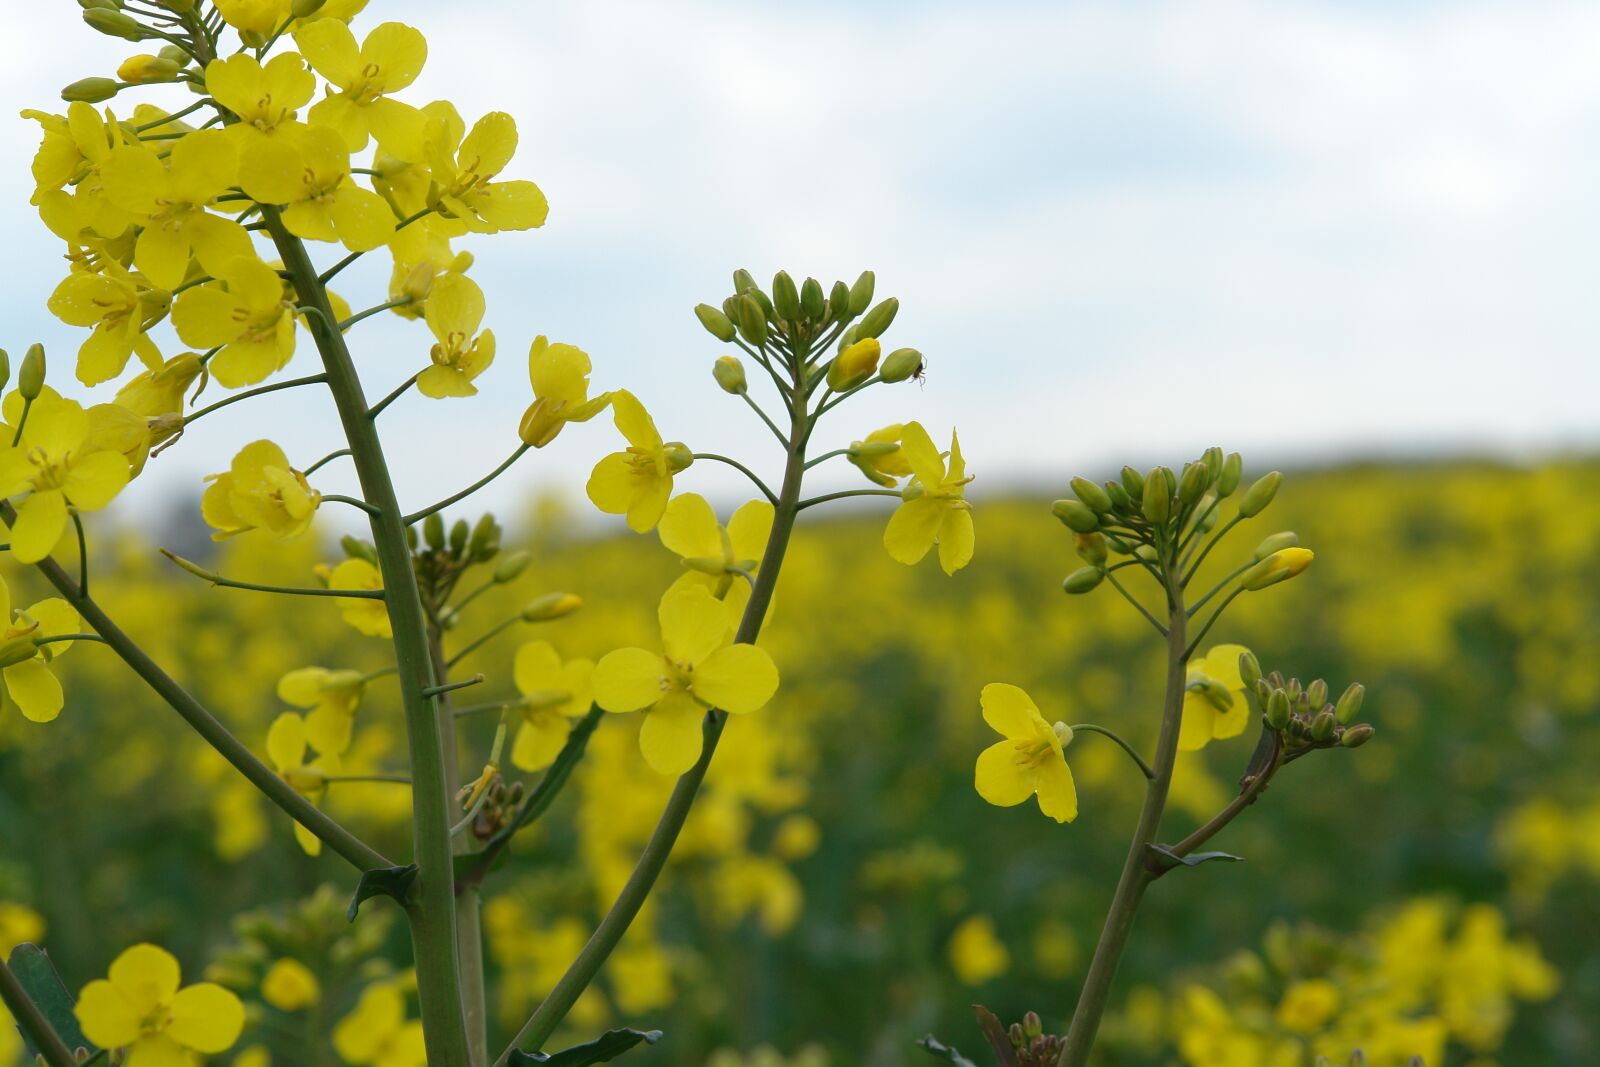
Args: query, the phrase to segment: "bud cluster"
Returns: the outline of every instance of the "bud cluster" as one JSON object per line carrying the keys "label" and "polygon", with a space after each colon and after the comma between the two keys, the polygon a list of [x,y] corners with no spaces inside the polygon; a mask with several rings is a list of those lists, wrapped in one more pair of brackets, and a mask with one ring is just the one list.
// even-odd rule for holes
{"label": "bud cluster", "polygon": [[1002,1067],[1054,1067],[1060,1056],[1065,1040],[1064,1036],[1044,1033],[1040,1016],[1034,1011],[1027,1012],[1020,1023],[1016,1022],[1005,1028],[993,1013],[981,1006],[976,1006],[978,1021]]}
{"label": "bud cluster", "polygon": [[[193,0],[154,0],[166,14],[130,9],[120,0],[78,0],[84,22],[99,33],[134,43],[159,40],[178,41],[173,35],[174,30],[186,32],[190,41],[208,41],[200,14]],[[128,57],[118,68],[114,77],[96,76],[83,78],[65,87],[61,93],[63,100],[97,103],[110,99],[127,86],[187,80],[203,93],[203,82],[196,74],[184,72],[196,59],[188,44],[168,43],[154,54],[142,53]],[[140,21],[137,15],[145,15],[150,21]]]}
{"label": "bud cluster", "polygon": [[[525,794],[524,784],[520,781],[508,782],[497,774],[486,788],[483,798],[470,825],[471,832],[479,841],[487,841],[516,818]],[[464,790],[462,796],[458,798],[464,800],[468,791]]]}
{"label": "bud cluster", "polygon": [[1305,684],[1293,677],[1287,679],[1278,671],[1263,676],[1254,656],[1246,652],[1240,662],[1242,680],[1255,692],[1267,728],[1280,734],[1284,742],[1285,762],[1315,749],[1337,747],[1356,748],[1370,740],[1375,731],[1369,723],[1352,723],[1362,706],[1365,690],[1361,684],[1353,682],[1335,702],[1330,702],[1328,682],[1319,678]]}

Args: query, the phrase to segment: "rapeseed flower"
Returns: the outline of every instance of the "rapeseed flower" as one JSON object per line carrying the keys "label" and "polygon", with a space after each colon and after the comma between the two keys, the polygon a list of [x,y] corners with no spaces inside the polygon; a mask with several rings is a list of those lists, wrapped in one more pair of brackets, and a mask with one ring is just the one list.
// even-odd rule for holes
{"label": "rapeseed flower", "polygon": [[914,477],[902,492],[903,502],[890,518],[884,537],[885,546],[893,559],[911,566],[921,560],[936,543],[939,547],[939,561],[946,574],[953,574],[971,561],[974,549],[974,529],[969,503],[964,500],[964,487],[973,479],[967,475],[957,436],[953,433],[947,466],[920,423],[911,422],[902,427],[900,455],[911,468]]}
{"label": "rapeseed flower", "polygon": [[550,766],[565,743],[574,720],[587,714],[592,703],[591,685],[594,666],[592,661],[580,658],[563,662],[549,642],[535,641],[521,645],[514,658],[513,679],[522,699],[518,704],[522,719],[513,744],[511,763],[525,771],[538,771]]}
{"label": "rapeseed flower", "polygon": [[295,353],[295,319],[281,279],[269,265],[252,256],[234,260],[216,276],[218,280],[190,288],[178,296],[171,311],[173,324],[183,342],[196,348],[221,348],[208,364],[209,373],[226,389],[256,384],[286,365]]}
{"label": "rapeseed flower", "polygon": [[298,109],[309,103],[315,93],[316,79],[297,52],[284,52],[274,55],[263,64],[246,52],[209,62],[205,70],[206,91],[220,104],[236,115],[240,121],[225,128],[241,147],[258,138],[271,136],[299,125],[296,121]]}
{"label": "rapeseed flower", "polygon": [[354,1010],[335,1026],[332,1037],[334,1047],[341,1059],[355,1067],[426,1067],[427,1060],[422,1023],[418,1020],[407,1020],[403,994],[392,983],[379,983],[364,990]]}
{"label": "rapeseed flower", "polygon": [[81,622],[75,610],[64,599],[53,597],[42,600],[21,611],[13,612],[9,588],[0,578],[0,677],[3,681],[4,693],[26,719],[40,724],[57,718],[64,704],[64,695],[60,684],[48,665],[67,650],[73,642],[60,641],[37,646],[34,639],[81,632]]}
{"label": "rapeseed flower", "polygon": [[385,22],[374,28],[359,46],[347,24],[337,19],[321,18],[297,27],[293,36],[307,62],[330,83],[326,97],[311,107],[307,119],[312,125],[329,127],[342,137],[350,153],[360,151],[374,137],[386,151],[407,159],[420,158],[427,121],[419,110],[388,95],[408,87],[420,73],[427,57],[427,43],[421,31],[397,22]]}
{"label": "rapeseed flower", "polygon": [[83,384],[91,386],[120,376],[131,355],[137,355],[147,368],[161,367],[162,355],[145,328],[166,315],[171,303],[170,292],[150,285],[143,276],[128,271],[114,261],[107,261],[101,273],[73,273],[58,285],[46,303],[52,314],[69,325],[94,328],[78,349],[77,376]]}
{"label": "rapeseed flower", "polygon": [[[340,761],[333,753],[322,753],[307,763],[308,741],[305,723],[301,716],[293,712],[283,712],[274,721],[268,731],[266,746],[269,759],[280,777],[292,788],[314,804],[320,804],[328,789],[327,774],[338,772]],[[295,838],[307,855],[315,856],[321,853],[322,841],[296,820],[294,827]]]}
{"label": "rapeseed flower", "polygon": [[469,231],[484,233],[542,227],[548,213],[547,199],[535,183],[527,180],[493,181],[513,157],[518,141],[514,119],[503,111],[484,114],[464,136],[464,122],[451,104],[441,101],[428,107],[429,122],[426,157],[433,183],[429,200],[441,214],[434,224],[453,234]]}
{"label": "rapeseed flower", "polygon": [[985,749],[978,757],[975,773],[975,787],[982,798],[997,806],[1016,806],[1036,794],[1041,812],[1059,822],[1072,822],[1078,815],[1078,804],[1073,777],[1064,757],[1064,747],[1072,741],[1072,730],[1063,723],[1048,724],[1028,694],[1018,686],[992,682],[984,687],[980,698],[984,720],[1005,738]]}
{"label": "rapeseed flower", "polygon": [[1179,750],[1191,751],[1201,749],[1211,740],[1231,738],[1243,733],[1251,719],[1244,693],[1245,688],[1240,671],[1240,656],[1249,650],[1238,644],[1216,645],[1204,655],[1189,664],[1179,740]]}
{"label": "rapeseed flower", "polygon": [[282,449],[271,440],[259,440],[245,446],[235,456],[229,471],[209,476],[210,483],[202,498],[202,515],[216,530],[212,539],[220,540],[257,528],[268,530],[280,540],[288,540],[308,530],[322,496],[308,485],[305,475],[290,465]]}
{"label": "rapeseed flower", "polygon": [[591,361],[585,352],[574,346],[560,343],[550,344],[544,335],[539,335],[532,342],[529,353],[529,378],[536,399],[523,414],[519,427],[519,435],[525,444],[540,448],[552,442],[568,422],[587,422],[611,403],[611,394],[603,393],[591,399],[588,395]]}
{"label": "rapeseed flower", "polygon": [[367,251],[385,244],[394,233],[395,218],[387,202],[375,192],[357,185],[351,175],[348,153],[338,132],[314,126],[248,145],[243,154],[240,184],[257,202],[281,205],[283,226],[297,236],[311,240],[339,242],[352,251]]}
{"label": "rapeseed flower", "polygon": [[176,958],[156,945],[138,944],[122,952],[110,965],[108,978],[95,980],[82,989],[74,1010],[86,1038],[103,1048],[126,1048],[128,1067],[189,1067],[197,1056],[223,1052],[237,1042],[244,1025],[244,1006],[233,992],[217,984],[204,982],[180,988],[180,969]]}
{"label": "rapeseed flower", "polygon": [[305,710],[305,730],[308,741],[320,753],[343,755],[351,744],[355,715],[364,697],[366,676],[354,670],[335,670],[317,666],[311,666],[290,671],[280,678],[276,691],[279,699],[292,706]]}
{"label": "rapeseed flower", "polygon": [[[30,492],[17,508],[17,519],[11,532],[11,553],[18,562],[35,563],[49,555],[65,531],[70,509],[89,512],[107,506],[129,481],[130,471],[127,459],[117,452],[89,448],[91,421],[82,406],[47,389],[32,405],[17,445],[0,452],[0,497],[8,498]],[[7,397],[4,409],[10,423],[20,418],[22,405],[17,393]]]}
{"label": "rapeseed flower", "polygon": [[447,274],[436,281],[427,300],[424,318],[436,341],[430,351],[431,364],[417,376],[417,389],[425,395],[434,398],[475,396],[477,389],[471,382],[492,363],[495,353],[495,338],[492,330],[478,332],[486,308],[482,290],[469,278],[461,274]]}
{"label": "rapeseed flower", "polygon": [[[343,620],[364,635],[386,638],[392,637],[391,621],[384,601],[376,598],[343,598],[339,602]],[[346,559],[333,569],[329,577],[329,587],[333,589],[368,590],[381,590],[383,586],[382,576],[377,566],[364,559]]]}
{"label": "rapeseed flower", "polygon": [[660,521],[671,495],[674,475],[692,464],[692,453],[680,442],[664,443],[653,421],[641,403],[627,390],[618,390],[610,394],[616,427],[628,441],[627,450],[604,456],[594,468],[586,487],[589,498],[603,513],[626,515],[628,526],[639,533],[649,532]]}
{"label": "rapeseed flower", "polygon": [[674,590],[699,586],[706,589],[726,606],[731,635],[741,622],[757,567],[763,557],[775,515],[773,506],[765,500],[748,501],[734,512],[725,528],[719,524],[709,503],[698,494],[684,493],[670,500],[657,530],[664,546],[681,557],[686,571],[669,587]]}

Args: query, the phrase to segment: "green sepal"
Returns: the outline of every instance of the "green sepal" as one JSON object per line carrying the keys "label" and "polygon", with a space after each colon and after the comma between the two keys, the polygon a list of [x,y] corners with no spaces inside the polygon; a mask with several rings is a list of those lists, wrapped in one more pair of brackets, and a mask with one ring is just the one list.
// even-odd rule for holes
{"label": "green sepal", "polygon": [[538,1064],[553,1067],[584,1067],[591,1064],[605,1063],[642,1043],[654,1045],[663,1036],[660,1030],[645,1031],[629,1028],[609,1030],[593,1041],[551,1054],[513,1050],[507,1062],[513,1067]]}
{"label": "green sepal", "polygon": [[411,886],[416,879],[419,869],[417,863],[407,865],[372,869],[363,872],[353,897],[347,909],[347,921],[354,922],[362,903],[376,896],[388,896],[403,904]]}
{"label": "green sepal", "polygon": [[[94,1054],[98,1048],[85,1038],[74,1012],[74,999],[61,979],[47,953],[33,943],[21,943],[14,948],[9,958],[8,966],[52,1028],[69,1050],[83,1048]],[[43,1055],[26,1029],[19,1026],[30,1057]]]}

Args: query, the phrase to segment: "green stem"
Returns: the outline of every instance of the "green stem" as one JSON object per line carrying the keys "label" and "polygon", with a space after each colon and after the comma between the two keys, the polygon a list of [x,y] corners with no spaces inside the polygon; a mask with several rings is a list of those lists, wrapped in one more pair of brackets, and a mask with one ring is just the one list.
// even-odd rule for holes
{"label": "green stem", "polygon": [[302,386],[322,383],[327,381],[326,374],[317,374],[295,379],[291,379],[254,388],[228,396],[205,407],[184,418],[184,427],[188,426],[205,415],[243,400],[278,391]]}
{"label": "green stem", "polygon": [[366,318],[384,311],[403,306],[412,303],[414,298],[407,296],[382,303],[353,314],[338,324],[338,329],[343,332]]}
{"label": "green stem", "polygon": [[159,552],[184,570],[208,582],[214,586],[286,595],[367,599],[386,599],[385,590],[351,589],[340,589],[317,587],[292,587],[258,583],[232,579],[204,569],[188,560],[162,548]]}
{"label": "green stem", "polygon": [[18,1024],[39,1051],[48,1067],[78,1067],[75,1057],[4,960],[0,958],[0,997]]}
{"label": "green stem", "polygon": [[286,231],[277,208],[263,205],[263,216],[302,306],[318,310],[306,319],[324,365],[364,498],[378,510],[370,519],[390,619],[413,776],[413,846],[418,873],[405,905],[411,929],[427,1058],[432,1067],[472,1067],[462,1004],[454,913],[453,860],[449,835],[451,803],[434,704],[423,693],[434,681],[425,618],[404,524],[389,468],[343,335],[337,331],[327,293],[302,242]]}
{"label": "green stem", "polygon": [[817,505],[836,500],[855,497],[865,497],[869,496],[902,498],[900,491],[883,489],[884,490],[850,490],[831,493],[811,498],[798,502],[796,510],[803,510]]}
{"label": "green stem", "polygon": [[1112,981],[1142,898],[1155,874],[1147,862],[1148,847],[1156,841],[1170,788],[1177,752],[1187,674],[1186,616],[1173,553],[1164,553],[1169,622],[1167,628],[1168,664],[1164,705],[1153,770],[1119,880],[1097,945],[1088,970],[1057,1067],[1085,1067],[1108,999]]}
{"label": "green stem", "polygon": [[403,525],[408,526],[469,496],[492,481],[511,467],[531,446],[522,443],[508,458],[487,475],[460,491],[424,509],[404,516]]}
{"label": "green stem", "polygon": [[787,449],[789,445],[789,441],[773,421],[746,391],[739,394],[753,411],[758,415],[782,446]]}
{"label": "green stem", "polygon": [[1104,575],[1112,586],[1159,632],[1165,637],[1168,629],[1160,623],[1151,612],[1138,601],[1108,569]]}
{"label": "green stem", "polygon": [[339,458],[351,455],[349,448],[335,450],[314,463],[304,471],[302,473],[308,477],[313,473],[329,463]]}
{"label": "green stem", "polygon": [[1096,733],[1109,738],[1122,748],[1125,752],[1137,765],[1147,780],[1154,779],[1155,773],[1133,747],[1119,735],[1109,729],[1093,724],[1073,724],[1070,728],[1074,733],[1081,732]]}
{"label": "green stem", "polygon": [[759,476],[742,463],[729,457],[718,454],[706,453],[694,453],[693,458],[697,460],[704,460],[718,462],[733,467],[747,476],[763,494],[769,502],[776,505],[778,498]]}
{"label": "green stem", "polygon": [[[723,712],[708,711],[703,724],[703,748],[698,761],[679,778],[633,872],[582,951],[495,1063],[495,1067],[505,1067],[514,1049],[538,1050],[560,1024],[622,938],[652,890],[667,861],[708,770],[727,718]],[[762,561],[734,642],[754,643],[765,619],[800,507],[800,495],[805,469],[805,445],[810,432],[803,389],[798,387],[784,479],[775,508],[775,516]]]}
{"label": "green stem", "polygon": [[385,409],[411,389],[420,376],[420,371],[413,374],[371,408],[369,412],[369,418],[375,419]]}
{"label": "green stem", "polygon": [[510,627],[521,621],[520,613],[499,623],[483,634],[469,643],[447,659],[446,666],[452,667],[468,655]]}

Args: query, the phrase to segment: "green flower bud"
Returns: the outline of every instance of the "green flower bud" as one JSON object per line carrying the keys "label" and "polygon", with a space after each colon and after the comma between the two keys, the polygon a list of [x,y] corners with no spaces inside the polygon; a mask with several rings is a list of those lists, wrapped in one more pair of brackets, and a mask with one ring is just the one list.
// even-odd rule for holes
{"label": "green flower bud", "polygon": [[1131,499],[1136,501],[1141,500],[1144,490],[1144,477],[1140,472],[1130,466],[1123,466],[1121,473],[1122,484]]}
{"label": "green flower bud", "polygon": [[423,535],[425,543],[430,550],[437,552],[443,551],[446,541],[444,521],[442,515],[438,512],[434,512],[424,517],[423,528]]}
{"label": "green flower bud", "polygon": [[117,77],[127,84],[150,84],[174,81],[183,64],[174,60],[152,55],[140,54],[125,60],[117,69]]}
{"label": "green flower bud", "polygon": [[1172,471],[1165,467],[1156,467],[1145,476],[1143,488],[1142,510],[1147,519],[1152,523],[1158,525],[1164,524],[1170,519],[1174,487]]}
{"label": "green flower bud", "polygon": [[1306,688],[1306,694],[1310,705],[1319,708],[1327,702],[1329,688],[1326,681],[1320,678],[1312,681]]}
{"label": "green flower bud", "polygon": [[0,393],[10,381],[10,364],[9,355],[5,349],[0,348]]}
{"label": "green flower bud", "polygon": [[1301,683],[1298,678],[1291,678],[1285,686],[1285,692],[1288,699],[1291,703],[1298,703],[1303,695],[1303,691]]}
{"label": "green flower bud", "polygon": [[1103,579],[1105,573],[1101,568],[1093,566],[1085,566],[1073,572],[1063,581],[1063,589],[1067,594],[1074,595],[1090,592],[1098,586]]}
{"label": "green flower bud", "polygon": [[1296,576],[1309,567],[1315,556],[1309,549],[1292,547],[1279,550],[1259,561],[1242,575],[1241,584],[1246,591],[1258,591]]}
{"label": "green flower bud", "polygon": [[1371,739],[1375,732],[1374,728],[1367,724],[1359,724],[1346,729],[1341,736],[1341,743],[1344,747],[1353,749],[1361,746]]}
{"label": "green flower bud", "polygon": [[1281,472],[1272,471],[1258,479],[1245,493],[1239,502],[1239,514],[1245,518],[1253,518],[1266,508],[1275,496],[1282,479]]}
{"label": "green flower bud", "polygon": [[1132,500],[1128,492],[1120,482],[1114,481],[1106,481],[1104,487],[1115,511],[1122,513],[1128,513],[1134,510]]}
{"label": "green flower bud", "polygon": [[1081,502],[1097,514],[1105,514],[1112,509],[1112,500],[1107,491],[1097,484],[1083,477],[1074,477],[1070,483],[1071,488]]}
{"label": "green flower bud", "polygon": [[872,301],[875,284],[875,274],[871,271],[863,271],[849,291],[849,299],[848,304],[849,312],[852,317],[860,315],[865,312]]}
{"label": "green flower bud", "polygon": [[899,305],[898,299],[891,297],[879,303],[868,312],[859,325],[858,336],[864,338],[879,338],[891,325],[897,313]]}
{"label": "green flower bud", "polygon": [[87,77],[74,82],[63,88],[60,95],[64,101],[97,103],[114,97],[122,86],[114,79],[102,77]]}
{"label": "green flower bud", "polygon": [[847,321],[852,315],[850,308],[850,289],[841,281],[836,281],[829,293],[827,308],[829,320],[836,323]]}
{"label": "green flower bud", "polygon": [[1210,475],[1204,463],[1187,463],[1184,468],[1179,482],[1178,493],[1181,504],[1187,508],[1193,507],[1204,494],[1209,485]]}
{"label": "green flower bud", "polygon": [[1247,649],[1240,654],[1239,665],[1241,679],[1246,687],[1256,687],[1258,682],[1262,681],[1262,674],[1259,662],[1255,654]]}
{"label": "green flower bud", "polygon": [[147,29],[125,13],[103,8],[95,8],[84,11],[83,19],[90,27],[104,34],[135,42],[145,39],[147,35]]}
{"label": "green flower bud", "polygon": [[825,295],[819,282],[814,278],[808,276],[802,284],[800,292],[800,304],[806,318],[814,322],[821,322],[824,318],[826,307]]}
{"label": "green flower bud", "polygon": [[726,392],[732,395],[741,395],[747,393],[748,387],[746,375],[741,360],[731,355],[722,355],[715,360],[713,366],[713,376],[718,385]]}
{"label": "green flower bud", "polygon": [[492,514],[486,512],[473,527],[467,547],[471,558],[477,562],[484,562],[498,552],[501,538],[501,531]]}
{"label": "green flower bud", "polygon": [[1230,495],[1237,489],[1242,473],[1242,457],[1238,452],[1227,454],[1217,481],[1216,487],[1219,496],[1224,498]]}
{"label": "green flower bud", "polygon": [[748,291],[739,299],[739,331],[749,343],[759,348],[765,345],[768,335],[766,317],[760,304]]}
{"label": "green flower bud", "polygon": [[1268,677],[1263,677],[1257,679],[1254,685],[1254,689],[1264,708],[1275,688],[1272,684]]}
{"label": "green flower bud", "polygon": [[1212,679],[1201,677],[1187,685],[1187,690],[1199,692],[1218,712],[1225,712],[1231,709],[1235,703],[1233,695],[1224,685]]}
{"label": "green flower bud", "polygon": [[1299,544],[1297,534],[1292,531],[1283,531],[1268,536],[1255,548],[1254,559],[1261,560],[1282,549],[1294,547]]}
{"label": "green flower bud", "polygon": [[459,519],[451,525],[449,537],[449,548],[452,556],[459,558],[466,548],[470,534],[470,528],[464,519]]}
{"label": "green flower bud", "polygon": [[573,594],[557,592],[546,594],[531,601],[521,613],[522,621],[531,623],[552,620],[572,613],[582,606],[582,599]]}
{"label": "green flower bud", "polygon": [[1358,683],[1352,683],[1341,696],[1336,706],[1336,715],[1340,724],[1348,724],[1360,710],[1364,699],[1364,686]]}
{"label": "green flower bud", "polygon": [[46,374],[45,350],[41,343],[33,343],[26,352],[18,376],[18,391],[25,400],[34,400],[39,396],[44,385]]}
{"label": "green flower bud", "polygon": [[731,323],[738,323],[740,319],[740,303],[741,297],[736,294],[725,299],[722,304],[722,310]]}
{"label": "green flower bud", "polygon": [[186,50],[180,46],[168,44],[158,49],[158,55],[162,58],[171,60],[178,63],[180,67],[187,65],[191,58]]}
{"label": "green flower bud", "polygon": [[1052,504],[1052,514],[1070,529],[1077,533],[1093,533],[1099,526],[1098,516],[1081,501],[1074,499],[1060,499]]}
{"label": "green flower bud", "polygon": [[798,290],[792,278],[786,271],[781,270],[774,276],[773,283],[772,298],[775,310],[779,319],[791,323],[798,322],[800,315],[800,302]]}
{"label": "green flower bud", "polygon": [[1331,706],[1325,706],[1312,720],[1310,730],[1312,738],[1319,741],[1324,741],[1331,737],[1336,726],[1335,714]]}
{"label": "green flower bud", "polygon": [[728,316],[710,305],[702,303],[695,307],[695,313],[704,328],[718,340],[725,343],[733,341],[736,335],[736,328]]}
{"label": "green flower bud", "polygon": [[1266,704],[1265,718],[1269,726],[1277,730],[1282,730],[1287,724],[1289,720],[1289,699],[1283,690],[1279,689],[1273,691]]}
{"label": "green flower bud", "polygon": [[764,316],[769,322],[776,318],[775,309],[769,296],[758,287],[747,290],[746,294],[756,301]]}
{"label": "green flower bud", "polygon": [[492,579],[495,584],[508,584],[516,579],[524,572],[531,562],[532,556],[529,551],[519,549],[502,556],[498,562],[493,573]]}
{"label": "green flower bud", "polygon": [[693,453],[683,442],[668,442],[663,446],[670,470],[675,474],[687,469],[693,463]]}
{"label": "green flower bud", "polygon": [[1115,552],[1124,555],[1132,555],[1135,550],[1133,546],[1119,537],[1113,534],[1103,534],[1110,549]]}
{"label": "green flower bud", "polygon": [[734,271],[732,276],[735,295],[742,295],[747,291],[757,288],[754,278],[748,270],[742,268]]}
{"label": "green flower bud", "polygon": [[78,0],[81,9],[88,10],[98,8],[115,11],[120,9],[120,0]]}
{"label": "green flower bud", "polygon": [[1220,477],[1224,463],[1224,455],[1220,447],[1214,446],[1205,451],[1201,461],[1207,470],[1208,482],[1213,483]]}
{"label": "green flower bud", "polygon": [[1086,563],[1098,567],[1103,567],[1108,558],[1108,545],[1106,537],[1100,533],[1096,532],[1086,534],[1080,533],[1075,536],[1076,549],[1077,553]]}
{"label": "green flower bud", "polygon": [[[347,557],[353,559],[362,559],[377,566],[377,557],[375,547],[370,543],[350,535],[343,535],[340,540],[340,544]],[[408,527],[408,531],[412,529]]]}
{"label": "green flower bud", "polygon": [[900,348],[892,352],[883,360],[879,372],[881,379],[887,383],[900,382],[917,375],[923,367],[923,358],[921,352],[913,348]]}

